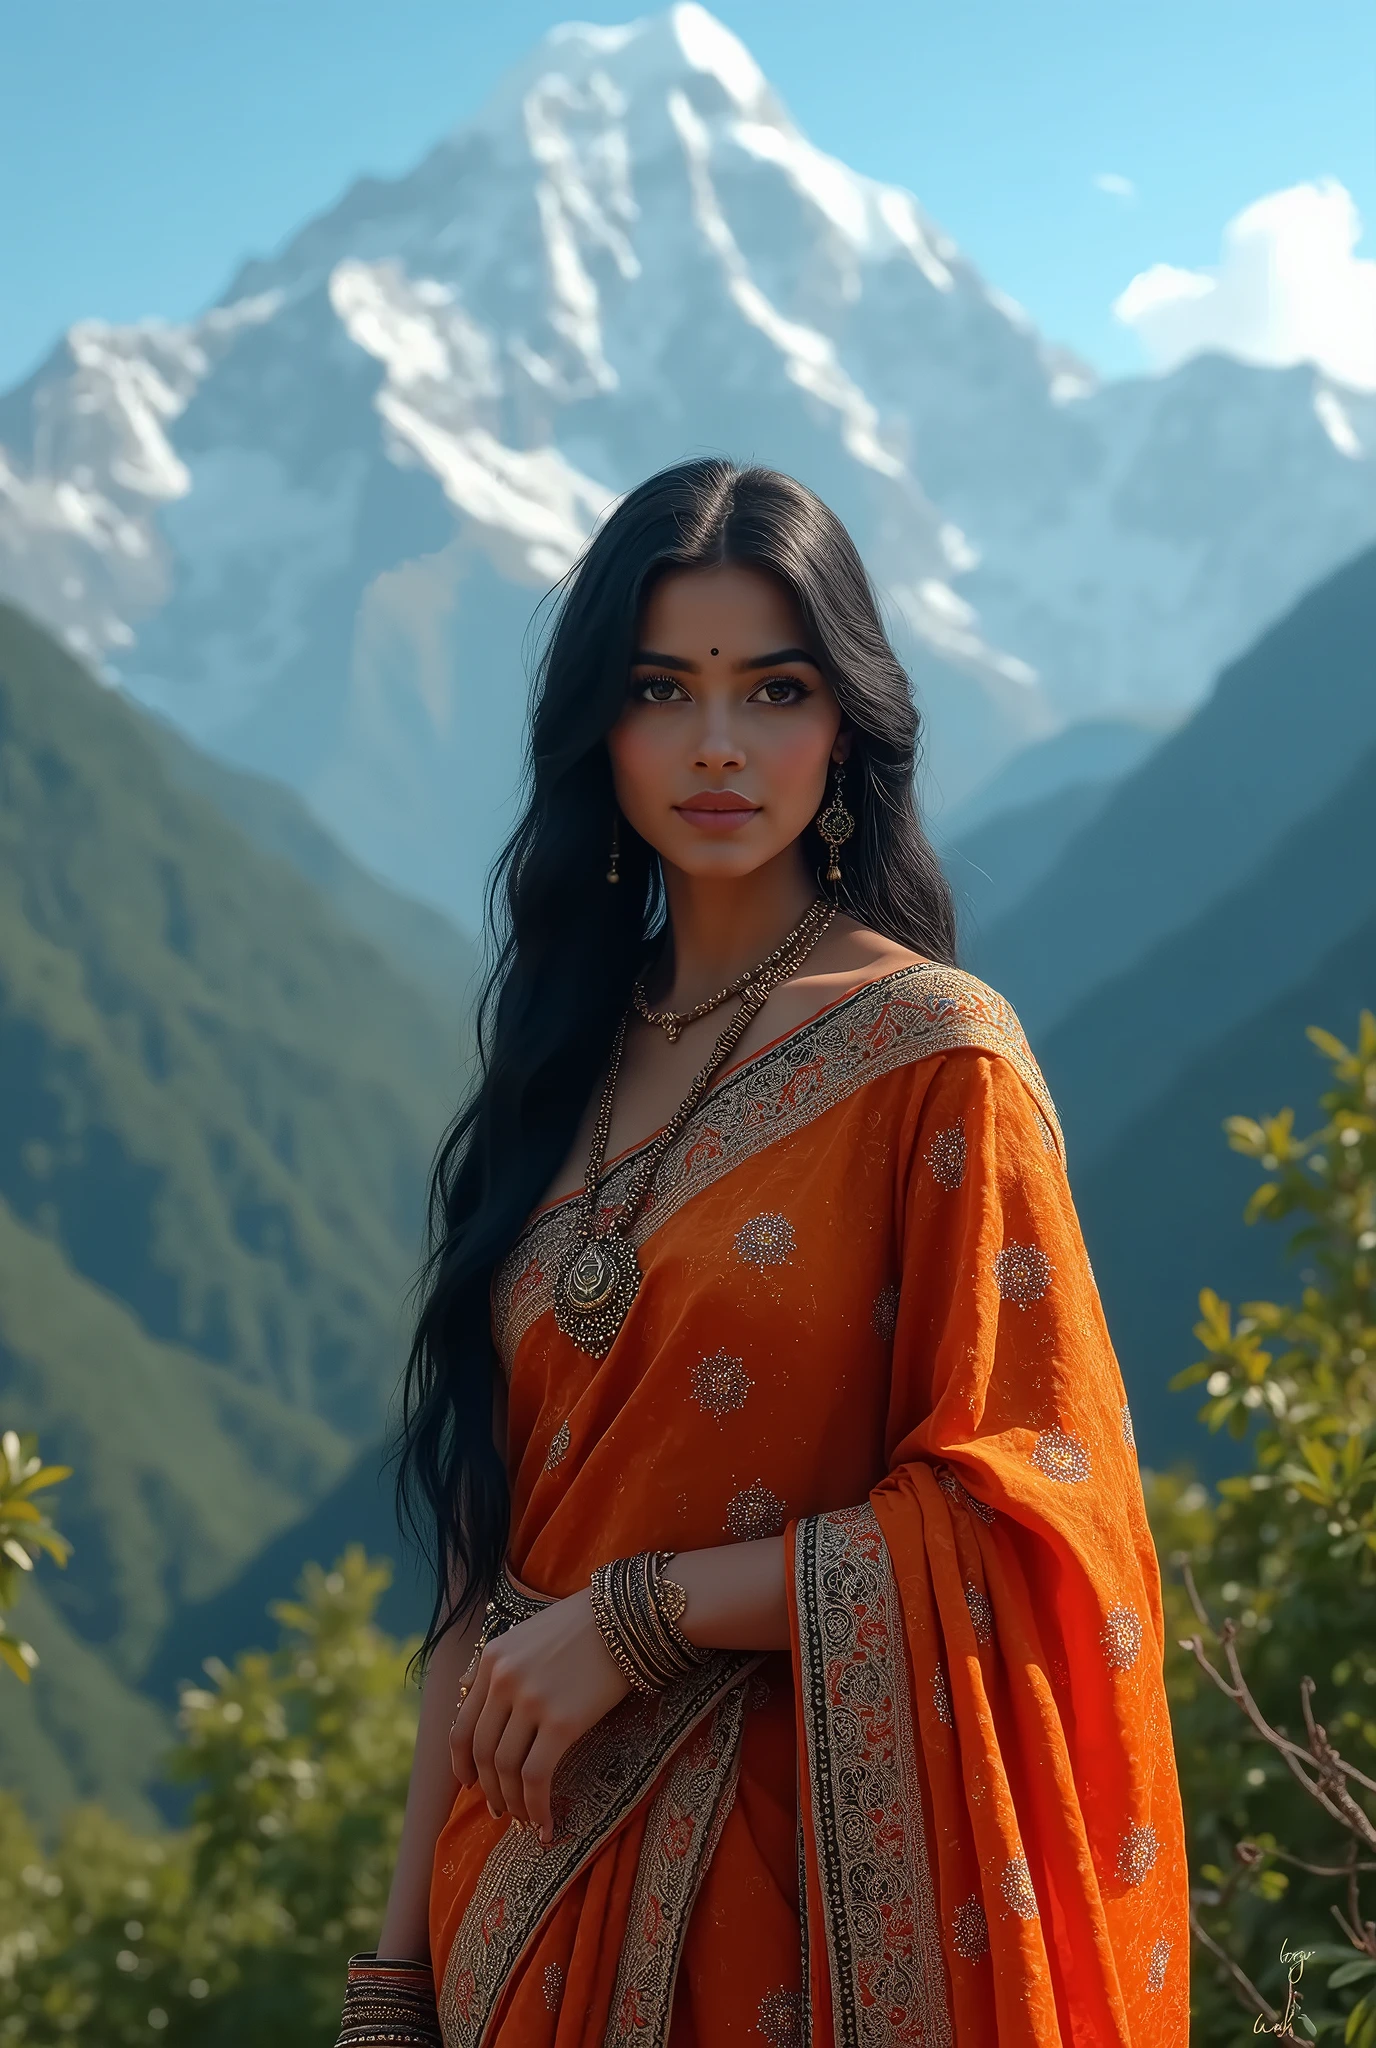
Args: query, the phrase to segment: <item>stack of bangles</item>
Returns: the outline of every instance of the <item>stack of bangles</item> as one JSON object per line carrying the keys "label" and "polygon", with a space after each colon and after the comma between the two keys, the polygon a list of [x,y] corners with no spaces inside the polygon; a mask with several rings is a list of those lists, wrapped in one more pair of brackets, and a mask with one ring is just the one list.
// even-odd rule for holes
{"label": "stack of bangles", "polygon": [[675,1554],[671,1551],[650,1551],[612,1561],[593,1571],[589,1591],[593,1617],[608,1651],[635,1692],[654,1695],[707,1659],[712,1653],[689,1642],[679,1626],[687,1604],[685,1589],[664,1575]]}
{"label": "stack of bangles", "polygon": [[443,2048],[431,1964],[401,1959],[385,1959],[368,1952],[349,1959],[346,1997],[336,2048]]}

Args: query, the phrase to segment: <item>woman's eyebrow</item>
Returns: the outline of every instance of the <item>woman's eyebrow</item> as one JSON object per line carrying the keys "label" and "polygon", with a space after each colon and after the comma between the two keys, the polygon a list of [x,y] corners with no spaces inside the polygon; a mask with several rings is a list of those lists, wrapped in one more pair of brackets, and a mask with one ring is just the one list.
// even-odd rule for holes
{"label": "woman's eyebrow", "polygon": [[751,671],[779,665],[803,663],[811,665],[820,671],[821,665],[813,654],[802,648],[792,647],[745,659],[737,664],[738,669]]}
{"label": "woman's eyebrow", "polygon": [[632,657],[631,666],[653,665],[686,673],[697,673],[697,663],[651,650],[642,649],[635,652]]}

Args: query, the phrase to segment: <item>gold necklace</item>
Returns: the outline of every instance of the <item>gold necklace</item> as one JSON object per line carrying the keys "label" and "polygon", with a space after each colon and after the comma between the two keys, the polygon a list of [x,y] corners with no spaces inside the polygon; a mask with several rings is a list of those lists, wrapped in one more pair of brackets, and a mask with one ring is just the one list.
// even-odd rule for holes
{"label": "gold necklace", "polygon": [[797,936],[791,953],[770,955],[745,981],[743,1000],[674,1115],[641,1157],[614,1218],[600,1234],[597,1229],[598,1200],[629,1011],[619,1021],[594,1127],[581,1214],[559,1265],[554,1291],[554,1313],[557,1326],[580,1350],[599,1361],[609,1351],[639,1290],[643,1273],[630,1234],[660,1162],[702,1100],[714,1078],[776,986],[802,965],[835,916],[835,906],[818,899],[823,912]]}
{"label": "gold necklace", "polygon": [[809,937],[813,925],[823,926],[829,906],[825,898],[817,897],[809,907],[801,920],[770,955],[732,980],[716,993],[684,1012],[675,1012],[666,1008],[650,1008],[645,994],[643,977],[634,984],[631,1001],[641,1020],[661,1027],[670,1043],[675,1043],[683,1028],[709,1014],[724,1002],[737,995],[750,983],[757,981]]}

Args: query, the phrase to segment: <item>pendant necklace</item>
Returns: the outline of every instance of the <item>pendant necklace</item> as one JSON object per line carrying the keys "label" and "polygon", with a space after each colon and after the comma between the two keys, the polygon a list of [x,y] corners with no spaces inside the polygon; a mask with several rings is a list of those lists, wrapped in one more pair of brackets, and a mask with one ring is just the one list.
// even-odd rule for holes
{"label": "pendant necklace", "polygon": [[554,1291],[554,1317],[561,1332],[590,1357],[600,1360],[610,1349],[640,1288],[642,1271],[630,1234],[662,1159],[701,1102],[713,1080],[775,988],[802,965],[835,916],[835,906],[820,896],[778,949],[707,1004],[675,1020],[679,1027],[739,991],[744,998],[677,1110],[642,1156],[613,1220],[599,1233],[597,1227],[598,1205],[614,1097],[630,1012],[624,1013],[618,1025],[592,1136],[581,1212],[559,1266]]}

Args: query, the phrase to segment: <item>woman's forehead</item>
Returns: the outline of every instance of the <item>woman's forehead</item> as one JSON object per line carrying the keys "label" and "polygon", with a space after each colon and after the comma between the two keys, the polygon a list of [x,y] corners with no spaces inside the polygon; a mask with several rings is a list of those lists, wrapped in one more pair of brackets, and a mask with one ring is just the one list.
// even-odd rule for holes
{"label": "woman's forehead", "polygon": [[768,571],[746,565],[724,564],[708,568],[670,571],[657,581],[641,609],[639,640],[662,649],[671,638],[705,642],[739,653],[742,644],[776,646],[795,642],[806,645],[807,634],[797,603],[784,583]]}

